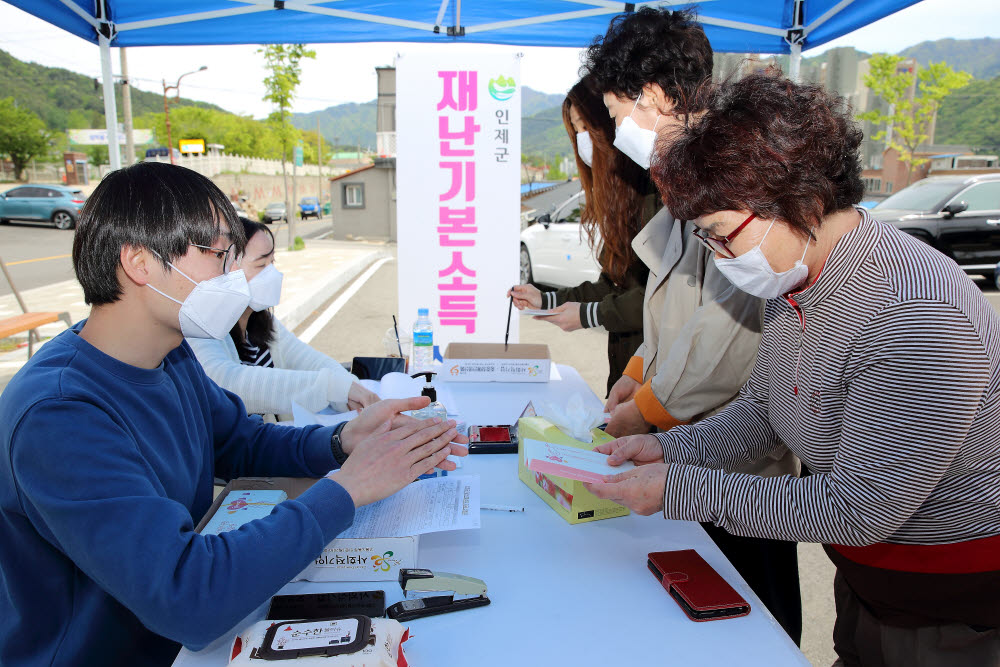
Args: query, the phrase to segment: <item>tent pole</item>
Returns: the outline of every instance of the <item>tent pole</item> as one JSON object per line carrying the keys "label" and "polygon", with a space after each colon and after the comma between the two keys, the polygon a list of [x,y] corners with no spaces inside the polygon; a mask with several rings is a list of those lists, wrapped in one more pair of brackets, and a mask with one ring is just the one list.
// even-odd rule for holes
{"label": "tent pole", "polygon": [[790,61],[788,77],[792,82],[799,83],[800,81],[800,71],[802,55],[802,47],[800,43],[793,43],[790,47]]}
{"label": "tent pole", "polygon": [[112,67],[110,40],[99,32],[98,36],[101,58],[103,85],[103,92],[108,142],[108,148],[111,170],[117,170],[121,168],[120,148],[118,137],[118,126]]}

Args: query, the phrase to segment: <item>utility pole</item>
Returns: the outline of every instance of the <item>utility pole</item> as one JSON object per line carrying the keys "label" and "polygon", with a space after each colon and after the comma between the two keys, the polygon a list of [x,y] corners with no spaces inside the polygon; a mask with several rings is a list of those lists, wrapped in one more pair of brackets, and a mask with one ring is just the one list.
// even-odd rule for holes
{"label": "utility pole", "polygon": [[126,166],[135,164],[136,158],[133,128],[132,107],[130,93],[130,85],[128,75],[126,48],[119,48],[120,54],[122,89],[123,113],[125,137],[126,141],[126,154],[125,158]]}
{"label": "utility pole", "polygon": [[319,116],[317,116],[317,126],[318,148],[317,158],[318,172],[318,196],[319,216],[322,220],[323,208],[323,198],[322,163],[322,143],[323,143],[322,139]]}
{"label": "utility pole", "polygon": [[165,116],[165,120],[167,135],[167,149],[171,165],[175,164],[174,154],[172,145],[171,126],[169,116],[168,98],[167,93],[170,90],[176,90],[176,95],[174,101],[179,100],[179,84],[182,78],[190,74],[206,70],[208,66],[202,66],[197,70],[186,73],[180,76],[175,84],[171,86],[167,86],[165,79],[162,79]]}

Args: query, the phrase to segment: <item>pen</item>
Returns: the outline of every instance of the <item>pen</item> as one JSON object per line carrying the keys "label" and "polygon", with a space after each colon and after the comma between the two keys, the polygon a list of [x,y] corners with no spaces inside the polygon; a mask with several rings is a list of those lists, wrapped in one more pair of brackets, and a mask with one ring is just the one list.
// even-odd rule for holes
{"label": "pen", "polygon": [[510,512],[524,512],[524,507],[518,507],[502,505],[481,505],[480,508],[482,510],[503,511]]}
{"label": "pen", "polygon": [[513,302],[513,295],[511,294],[508,308],[507,327],[505,334],[505,353],[508,348],[509,328],[511,319],[512,308]]}
{"label": "pen", "polygon": [[402,358],[401,341],[400,343],[399,336],[397,322],[395,315],[393,315],[394,329],[396,337],[398,349],[400,358]]}

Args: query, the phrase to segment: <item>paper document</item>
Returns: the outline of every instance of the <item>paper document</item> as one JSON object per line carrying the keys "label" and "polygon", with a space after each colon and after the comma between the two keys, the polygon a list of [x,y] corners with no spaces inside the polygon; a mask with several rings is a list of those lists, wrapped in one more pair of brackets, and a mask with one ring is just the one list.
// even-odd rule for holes
{"label": "paper document", "polygon": [[610,466],[607,462],[608,456],[592,450],[587,450],[530,439],[524,439],[524,454],[526,467],[534,472],[587,482],[602,482],[605,475],[613,475],[630,470],[635,467],[630,461],[618,466]]}
{"label": "paper document", "polygon": [[554,310],[536,309],[532,309],[526,308],[520,311],[522,315],[539,316],[544,317],[551,316],[557,314]]}
{"label": "paper document", "polygon": [[480,528],[480,479],[478,475],[468,476],[450,476],[421,480],[408,485],[395,494],[381,501],[360,507],[356,511],[353,525],[337,537],[342,538],[399,537],[451,530],[476,529]]}

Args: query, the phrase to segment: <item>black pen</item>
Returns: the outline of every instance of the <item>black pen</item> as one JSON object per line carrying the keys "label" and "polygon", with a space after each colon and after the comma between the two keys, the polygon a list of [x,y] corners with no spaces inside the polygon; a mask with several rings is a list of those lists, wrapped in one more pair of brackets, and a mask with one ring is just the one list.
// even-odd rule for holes
{"label": "black pen", "polygon": [[510,325],[513,302],[513,296],[511,293],[509,304],[507,322],[507,326],[505,334],[505,353],[508,349],[509,329]]}
{"label": "black pen", "polygon": [[393,315],[394,329],[400,358],[403,358],[399,336],[397,322],[395,315]]}

